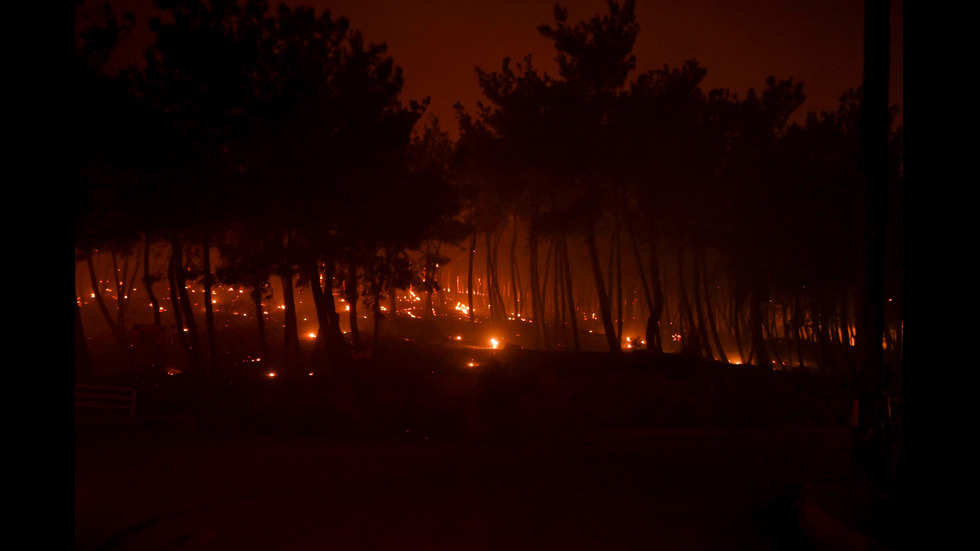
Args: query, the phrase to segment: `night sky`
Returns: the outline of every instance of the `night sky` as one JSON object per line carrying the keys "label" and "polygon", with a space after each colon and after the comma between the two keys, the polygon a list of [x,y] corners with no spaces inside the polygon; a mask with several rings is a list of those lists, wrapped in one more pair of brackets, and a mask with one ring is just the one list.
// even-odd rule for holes
{"label": "night sky", "polygon": [[[755,0],[740,2],[721,0],[639,0],[636,11],[641,30],[634,49],[638,72],[695,59],[708,70],[703,88],[727,88],[742,97],[750,86],[760,90],[769,75],[803,82],[808,99],[796,117],[799,122],[808,111],[836,110],[840,94],[862,81],[863,2],[855,0]],[[402,101],[432,97],[428,113],[440,118],[443,128],[455,133],[453,105],[460,101],[473,113],[481,96],[474,68],[498,70],[504,56],[518,61],[530,53],[537,68],[558,77],[552,44],[537,33],[537,25],[553,23],[554,0],[317,0],[294,3],[312,5],[349,18],[353,27],[361,30],[368,42],[385,42],[394,61],[404,69],[405,81]],[[890,101],[902,106],[903,72],[903,0],[892,0],[892,57]],[[560,3],[568,9],[570,22],[578,22],[606,12],[605,0],[567,0]],[[135,31],[114,64],[138,59],[138,51],[149,42],[149,33]],[[113,0],[113,5],[136,12],[137,22],[144,24],[152,9],[152,0]]]}
{"label": "night sky", "polygon": [[[805,1],[795,0],[755,0],[744,2],[717,0],[695,0],[689,1],[639,0],[636,11],[641,30],[634,50],[638,71],[659,68],[665,63],[675,67],[692,58],[708,69],[705,88],[727,88],[741,96],[749,87],[762,88],[768,75],[802,81],[809,98],[802,111],[835,110],[841,93],[862,83],[863,2],[852,0]],[[406,98],[433,97],[431,111],[443,120],[452,120],[452,105],[458,100],[472,110],[480,96],[473,67],[496,71],[505,55],[518,60],[530,53],[539,68],[557,77],[553,46],[535,30],[541,23],[552,23],[554,0],[511,0],[495,1],[421,0],[415,3],[393,0],[318,0],[314,5],[331,7],[332,13],[344,14],[372,40],[385,40],[393,57],[406,73]],[[892,0],[893,31],[892,102],[901,104],[902,78],[902,0]],[[559,3],[569,9],[569,21],[585,20],[606,11],[604,0],[572,0]]]}

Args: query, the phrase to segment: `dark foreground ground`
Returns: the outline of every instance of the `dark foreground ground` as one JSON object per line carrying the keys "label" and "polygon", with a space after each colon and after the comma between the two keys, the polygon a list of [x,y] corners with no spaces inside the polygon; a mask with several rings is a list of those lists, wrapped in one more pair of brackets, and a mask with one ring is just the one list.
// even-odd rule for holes
{"label": "dark foreground ground", "polygon": [[131,377],[127,382],[140,389],[136,421],[125,427],[75,421],[75,547],[80,550],[207,549],[305,550],[326,549],[759,549],[858,548],[872,543],[901,548],[897,512],[863,496],[851,477],[850,435],[845,425],[847,388],[835,377],[652,360],[638,354],[611,361],[608,355],[546,355],[514,351],[497,353],[460,348],[450,351],[403,348],[344,369],[305,378],[247,376],[217,379]]}

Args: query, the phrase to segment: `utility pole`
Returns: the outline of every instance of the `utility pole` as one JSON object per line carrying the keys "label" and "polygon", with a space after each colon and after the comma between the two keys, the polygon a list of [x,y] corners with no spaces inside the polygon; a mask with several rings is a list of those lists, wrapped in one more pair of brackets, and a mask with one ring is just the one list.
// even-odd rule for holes
{"label": "utility pole", "polygon": [[856,393],[852,422],[854,451],[858,473],[883,491],[889,486],[891,471],[887,425],[887,402],[883,386],[883,359],[886,217],[889,118],[888,88],[890,55],[890,23],[889,0],[865,0],[863,95],[861,110],[860,143],[860,166],[863,176],[863,197],[860,247],[857,315],[855,387]]}

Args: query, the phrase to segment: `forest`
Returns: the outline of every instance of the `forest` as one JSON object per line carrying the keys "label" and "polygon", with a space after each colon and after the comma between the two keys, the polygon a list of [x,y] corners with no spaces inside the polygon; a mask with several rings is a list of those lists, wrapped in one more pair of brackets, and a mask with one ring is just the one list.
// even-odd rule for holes
{"label": "forest", "polygon": [[[774,76],[742,95],[701,85],[709,69],[694,61],[638,73],[633,48],[639,30],[634,1],[609,2],[605,13],[576,22],[561,5],[536,31],[553,43],[559,73],[539,72],[530,56],[474,71],[484,97],[475,111],[458,104],[452,123],[426,116],[427,99],[401,97],[405,77],[382,43],[364,37],[345,17],[305,6],[270,6],[265,0],[156,0],[161,16],[148,22],[154,39],[140,64],[109,72],[106,62],[135,23],[133,15],[105,7],[76,20],[74,72],[76,375],[91,370],[88,344],[95,333],[107,332],[122,355],[128,353],[136,326],[161,326],[181,353],[180,368],[214,373],[243,358],[229,356],[218,292],[240,293],[250,324],[241,356],[269,358],[287,371],[309,371],[346,363],[402,317],[424,325],[444,318],[520,336],[524,348],[666,354],[777,369],[808,368],[841,372],[854,367],[866,177],[862,163],[862,87],[842,91],[837,111],[799,114],[807,96],[803,84]],[[901,362],[903,342],[903,130],[889,109],[887,192],[884,204],[883,352]],[[302,344],[306,325],[314,326],[312,346]]]}

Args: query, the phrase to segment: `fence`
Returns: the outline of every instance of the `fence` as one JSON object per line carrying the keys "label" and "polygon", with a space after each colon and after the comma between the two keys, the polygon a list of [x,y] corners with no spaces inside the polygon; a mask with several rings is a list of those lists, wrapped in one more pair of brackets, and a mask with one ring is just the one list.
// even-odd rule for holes
{"label": "fence", "polygon": [[129,422],[133,420],[135,413],[136,397],[137,391],[133,388],[95,385],[83,385],[75,384],[75,402],[76,422],[83,419],[90,420],[109,421],[113,420]]}

